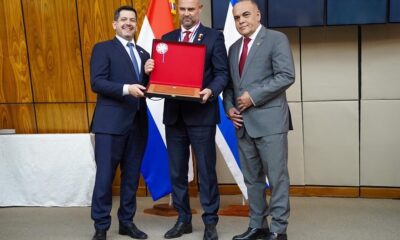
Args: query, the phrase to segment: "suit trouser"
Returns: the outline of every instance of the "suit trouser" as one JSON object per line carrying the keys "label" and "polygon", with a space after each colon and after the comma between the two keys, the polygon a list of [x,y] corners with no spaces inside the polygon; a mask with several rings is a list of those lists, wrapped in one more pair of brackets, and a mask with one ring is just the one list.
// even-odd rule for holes
{"label": "suit trouser", "polygon": [[112,207],[112,185],[118,163],[120,165],[121,173],[120,206],[118,210],[118,218],[120,223],[125,225],[132,222],[136,209],[136,193],[139,181],[141,164],[146,146],[147,142],[147,133],[142,132],[138,121],[135,121],[134,127],[126,135],[95,134],[95,158],[97,167],[95,185],[93,193],[91,214],[96,229],[101,229],[108,230],[111,223],[111,218],[110,214]]}
{"label": "suit trouser", "polygon": [[[243,137],[238,139],[240,160],[241,160],[241,167],[247,188],[250,211],[250,227],[255,228],[268,228],[268,223],[266,218],[269,214],[272,218],[270,226],[270,232],[285,233],[287,228],[290,209],[289,200],[289,177],[287,164],[288,154],[288,150],[287,133],[271,135],[258,138],[251,138],[245,130]],[[269,206],[266,197],[265,189],[266,187],[266,176],[268,177],[269,185],[271,192],[271,196]]]}
{"label": "suit trouser", "polygon": [[176,125],[166,125],[166,136],[172,186],[172,192],[173,204],[179,214],[178,221],[190,223],[192,216],[189,200],[188,187],[188,163],[190,154],[189,149],[190,144],[193,148],[196,158],[197,168],[199,176],[200,186],[200,201],[204,212],[202,216],[204,224],[215,224],[218,222],[219,196],[216,172],[216,157],[215,140],[216,126],[187,126],[180,120]]}

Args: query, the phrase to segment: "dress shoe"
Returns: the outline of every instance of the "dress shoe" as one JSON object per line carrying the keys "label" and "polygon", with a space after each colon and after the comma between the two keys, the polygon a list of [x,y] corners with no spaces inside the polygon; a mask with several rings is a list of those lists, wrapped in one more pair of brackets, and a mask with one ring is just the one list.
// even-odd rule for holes
{"label": "dress shoe", "polygon": [[192,233],[192,224],[190,223],[186,223],[178,221],[174,226],[174,227],[169,230],[165,233],[164,238],[169,239],[181,237],[183,234]]}
{"label": "dress shoe", "polygon": [[119,234],[122,235],[127,235],[131,237],[131,238],[140,239],[146,239],[148,238],[147,234],[138,229],[134,223],[129,223],[131,224],[125,225],[120,224],[119,227]]}
{"label": "dress shoe", "polygon": [[218,236],[216,228],[216,225],[214,224],[206,224],[205,226],[204,237],[203,235],[203,240],[218,240]]}
{"label": "dress shoe", "polygon": [[106,237],[106,230],[96,230],[96,231],[92,239],[93,240],[104,240],[108,239]]}
{"label": "dress shoe", "polygon": [[267,238],[264,239],[268,240],[287,240],[287,234],[282,234],[272,233],[272,232],[268,234]]}
{"label": "dress shoe", "polygon": [[246,232],[243,233],[239,235],[234,236],[232,239],[233,240],[250,240],[263,239],[268,236],[269,230],[266,228],[251,228],[249,227]]}

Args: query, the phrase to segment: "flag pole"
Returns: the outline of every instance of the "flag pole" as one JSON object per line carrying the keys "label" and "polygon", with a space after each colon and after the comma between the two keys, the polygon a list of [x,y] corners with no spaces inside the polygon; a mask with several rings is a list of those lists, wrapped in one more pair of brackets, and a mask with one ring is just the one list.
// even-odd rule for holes
{"label": "flag pole", "polygon": [[220,210],[218,213],[219,215],[224,216],[231,216],[244,217],[248,217],[249,215],[249,207],[246,202],[246,200],[242,195],[242,204],[233,204],[229,205],[225,208]]}
{"label": "flag pole", "polygon": [[[172,13],[175,11],[175,0],[150,0],[148,6],[140,31],[137,44],[144,48],[147,52],[151,53],[152,47],[152,40],[156,38],[160,39],[162,35],[174,29]],[[169,193],[169,203],[154,204],[152,208],[143,210],[145,213],[162,216],[177,216],[177,212],[173,207],[171,203],[171,196]],[[162,121],[162,116],[161,116],[163,105],[161,101],[156,104],[150,104],[148,100],[148,107],[161,138],[163,138],[164,131]],[[153,161],[149,164],[150,170],[159,169],[161,168],[154,166],[154,160],[160,160],[161,158],[153,155]],[[165,196],[172,190],[170,188],[169,190],[161,193],[155,194],[158,198]],[[150,190],[150,185],[146,182],[148,190],[155,191],[162,188],[155,186]],[[170,186],[169,177],[159,184],[163,184],[168,183]],[[166,146],[164,137],[162,145]],[[164,163],[169,162],[166,156]],[[163,170],[167,171],[168,167],[163,168]],[[159,176],[158,174],[148,174],[153,175]],[[169,188],[164,186],[163,189]]]}
{"label": "flag pole", "polygon": [[[178,213],[174,207],[173,204],[173,200],[171,192],[169,195],[168,193],[168,203],[166,203],[154,204],[152,208],[146,209],[144,209],[144,213],[150,214],[153,215],[170,217],[179,215],[178,214]],[[190,157],[192,161],[188,161],[190,165],[191,163],[194,169],[195,158],[194,155],[190,154]],[[197,210],[195,209],[191,209],[192,214],[197,214]],[[192,181],[195,181],[195,177],[193,177]],[[190,185],[189,187],[189,193],[190,192]],[[193,194],[188,193],[191,195]],[[197,188],[194,189],[197,190]]]}
{"label": "flag pole", "polygon": [[170,193],[169,196],[169,202],[167,203],[154,204],[152,208],[146,209],[145,208],[144,213],[150,214],[153,215],[164,216],[168,217],[177,216],[178,214],[178,213],[175,209],[172,204],[172,197]]}

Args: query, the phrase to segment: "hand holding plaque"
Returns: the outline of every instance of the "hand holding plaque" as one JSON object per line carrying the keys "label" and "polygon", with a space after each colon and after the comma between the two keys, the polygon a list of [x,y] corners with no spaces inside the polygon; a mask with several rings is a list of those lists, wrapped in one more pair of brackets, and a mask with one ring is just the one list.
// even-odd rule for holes
{"label": "hand holding plaque", "polygon": [[150,79],[147,88],[145,95],[150,97],[155,96],[159,97],[198,101],[202,101],[201,91],[204,73],[204,67],[206,48],[204,45],[198,44],[178,42],[164,41],[157,39],[153,39],[152,58],[154,62],[151,63],[149,69],[151,69]]}

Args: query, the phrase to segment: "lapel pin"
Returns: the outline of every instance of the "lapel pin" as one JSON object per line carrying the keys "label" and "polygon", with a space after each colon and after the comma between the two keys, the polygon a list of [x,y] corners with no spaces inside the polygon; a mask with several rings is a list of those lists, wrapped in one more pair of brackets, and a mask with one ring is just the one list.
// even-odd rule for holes
{"label": "lapel pin", "polygon": [[201,32],[198,36],[197,41],[201,42],[200,41],[202,40],[203,36],[203,35]]}

